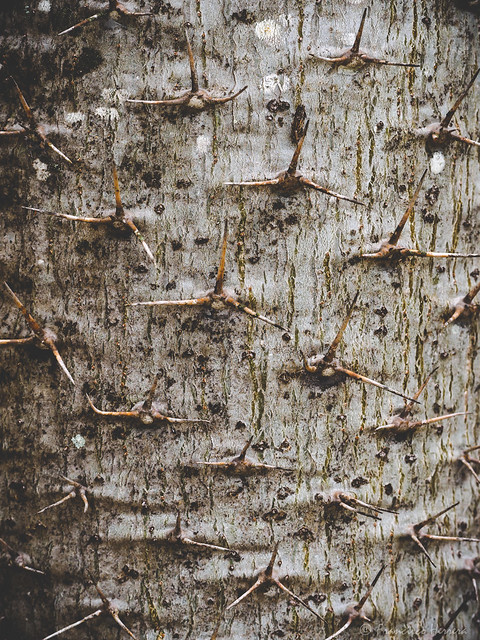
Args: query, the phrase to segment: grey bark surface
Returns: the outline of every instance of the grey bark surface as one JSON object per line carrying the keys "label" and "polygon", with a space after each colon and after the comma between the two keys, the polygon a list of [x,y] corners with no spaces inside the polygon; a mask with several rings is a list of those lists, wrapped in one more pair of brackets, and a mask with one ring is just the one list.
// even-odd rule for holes
{"label": "grey bark surface", "polygon": [[[402,240],[412,248],[474,252],[480,243],[479,151],[454,143],[432,160],[415,130],[444,115],[479,65],[478,18],[446,2],[392,0],[370,3],[361,48],[378,57],[421,64],[420,70],[377,66],[334,70],[308,54],[333,55],[352,45],[366,2],[200,0],[127,4],[130,10],[152,9],[157,16],[93,23],[70,35],[55,35],[106,4],[36,1],[28,5],[17,1],[2,9],[3,36],[0,53],[53,142],[77,164],[71,169],[24,138],[0,142],[2,170],[2,275],[37,320],[58,332],[60,352],[77,383],[73,389],[50,353],[31,347],[1,347],[1,538],[31,556],[33,566],[48,573],[44,578],[10,567],[2,569],[0,637],[38,640],[94,611],[100,604],[89,574],[118,605],[122,620],[141,639],[210,638],[221,611],[253,583],[254,576],[267,565],[274,543],[279,541],[279,574],[287,586],[327,619],[325,625],[276,589],[252,597],[225,614],[217,638],[324,638],[340,628],[345,604],[359,599],[383,562],[388,564],[368,603],[375,620],[348,630],[344,637],[421,638],[438,630],[472,585],[462,568],[466,558],[478,555],[478,543],[429,543],[436,569],[408,542],[397,539],[404,527],[459,501],[429,532],[476,537],[479,531],[478,486],[457,459],[463,449],[479,443],[478,318],[442,329],[443,315],[455,298],[466,293],[479,277],[480,260],[410,259],[387,265],[349,260],[394,230],[425,167],[432,166]],[[302,354],[317,354],[332,340],[357,289],[361,294],[338,353],[341,363],[411,395],[435,366],[439,365],[414,414],[422,419],[458,410],[470,413],[399,439],[373,432],[403,401],[349,379],[326,389],[295,373],[303,367]],[[225,187],[223,182],[268,178],[287,168],[294,148],[289,133],[296,105],[304,104],[311,123],[298,168],[308,179],[367,204],[364,208],[308,190],[283,198],[268,189]],[[225,219],[230,225],[225,285],[242,300],[290,330],[292,340],[277,329],[230,310],[125,307],[128,301],[191,298],[214,286]],[[191,86],[183,28],[188,21],[201,84],[217,95],[249,85],[234,102],[190,116],[172,108],[127,104],[126,98],[168,98]],[[22,206],[98,216],[115,209],[111,161],[117,164],[123,201],[158,259],[153,266],[137,240],[88,225],[29,213]],[[88,406],[86,392],[101,410],[128,410],[144,398],[158,373],[157,395],[169,415],[210,420],[210,424],[152,425],[96,415]],[[253,435],[251,457],[296,471],[273,471],[238,477],[192,463],[233,457]],[[376,521],[323,507],[316,496],[342,487],[362,500],[399,511]],[[198,540],[232,548],[239,554],[173,548],[159,538],[174,525],[178,507]],[[477,82],[455,116],[464,135],[479,139],[480,86]],[[7,295],[1,294],[1,338],[29,336],[25,321]],[[68,633],[68,639],[124,637],[108,616],[101,616]],[[25,121],[11,82],[3,80],[0,108],[2,130]],[[88,513],[78,498],[37,515],[39,509],[61,498],[66,488],[59,474],[78,480],[90,488]],[[473,604],[455,623],[466,640],[479,637]],[[273,99],[287,101],[288,109],[274,113],[266,105]]]}

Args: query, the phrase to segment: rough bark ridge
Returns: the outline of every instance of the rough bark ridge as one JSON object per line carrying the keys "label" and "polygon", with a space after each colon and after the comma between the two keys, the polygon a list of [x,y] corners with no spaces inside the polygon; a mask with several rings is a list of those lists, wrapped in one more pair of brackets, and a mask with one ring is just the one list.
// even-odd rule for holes
{"label": "rough bark ridge", "polygon": [[[415,130],[443,117],[478,67],[478,17],[447,2],[392,0],[370,3],[361,48],[378,58],[422,64],[420,69],[380,66],[334,69],[308,55],[332,56],[352,45],[366,2],[198,0],[128,4],[130,11],[152,11],[156,16],[103,18],[63,37],[56,34],[105,7],[107,3],[36,0],[29,5],[11,0],[3,9],[1,129],[27,123],[9,74],[13,75],[49,139],[74,162],[73,168],[23,134],[1,139],[3,276],[34,317],[57,332],[60,353],[77,384],[72,388],[51,354],[32,345],[1,347],[2,474],[0,538],[30,555],[30,566],[47,572],[45,578],[12,566],[2,570],[0,636],[36,640],[96,610],[101,602],[89,577],[118,605],[121,618],[138,638],[210,638],[221,612],[253,583],[279,541],[278,574],[287,587],[327,620],[324,624],[278,589],[255,594],[225,614],[217,638],[324,638],[341,627],[346,604],[360,598],[384,561],[387,565],[368,602],[374,621],[351,627],[350,637],[423,638],[446,622],[472,584],[464,568],[479,549],[476,543],[429,542],[434,568],[412,542],[397,538],[405,527],[460,501],[457,507],[428,527],[428,533],[473,536],[478,532],[478,486],[458,458],[465,448],[479,443],[478,319],[441,328],[447,306],[479,280],[480,260],[411,258],[394,264],[350,260],[395,229],[426,166],[430,168],[402,240],[409,247],[434,251],[474,252],[480,236],[478,150],[455,143],[430,157]],[[469,413],[397,438],[375,431],[403,402],[394,396],[350,379],[326,388],[301,375],[302,357],[317,354],[333,339],[357,290],[361,293],[338,352],[339,362],[411,396],[434,366],[438,366],[414,413],[421,420],[460,410]],[[225,219],[230,223],[225,285],[251,307],[289,329],[293,337],[234,310],[127,307],[128,301],[191,298],[214,286]],[[294,146],[289,133],[297,105],[304,104],[310,125],[298,167],[308,179],[367,204],[363,208],[308,189],[285,198],[267,188],[223,187],[223,182],[269,178],[288,167]],[[170,97],[191,86],[184,23],[188,23],[201,86],[218,95],[249,86],[235,101],[191,115],[173,108],[126,103],[126,99]],[[135,236],[25,211],[22,206],[97,217],[115,209],[112,163],[116,161],[123,204],[157,258],[154,266]],[[145,397],[158,374],[156,399],[168,415],[211,420],[207,423],[144,423],[94,414],[85,393],[100,410],[129,410]],[[253,436],[250,458],[295,470],[234,475],[192,463],[233,458]],[[360,500],[399,511],[376,520],[324,505],[317,497],[340,488],[355,492]],[[160,538],[175,525],[177,509],[197,540],[234,549],[237,554],[173,546]],[[480,88],[477,81],[455,115],[462,134],[477,139]],[[2,338],[28,336],[29,328],[6,292],[1,293]],[[103,614],[68,633],[68,638],[119,638],[124,633]],[[89,511],[78,498],[37,514],[70,491],[60,474],[88,487]],[[479,637],[474,602],[455,622],[466,640]]]}

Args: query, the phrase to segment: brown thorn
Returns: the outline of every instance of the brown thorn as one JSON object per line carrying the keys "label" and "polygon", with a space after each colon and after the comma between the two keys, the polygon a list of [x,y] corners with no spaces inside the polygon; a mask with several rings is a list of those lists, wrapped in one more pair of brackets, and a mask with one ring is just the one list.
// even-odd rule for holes
{"label": "brown thorn", "polygon": [[417,524],[414,525],[414,529],[416,533],[417,533],[428,524],[432,523],[439,517],[452,509],[457,506],[460,502],[457,502],[452,505],[431,516]]}
{"label": "brown thorn", "polygon": [[[443,626],[432,638],[432,640],[440,640],[446,636],[449,628],[453,623],[461,612],[466,609],[468,604],[472,598],[471,594],[466,594],[463,598],[461,603],[459,607],[451,614],[447,622]],[[475,589],[476,591],[476,584],[474,580]]]}
{"label": "brown thorn", "polygon": [[298,596],[291,591],[277,579],[272,580],[276,586],[283,591],[289,595],[294,600],[300,604],[312,613],[318,618],[324,622],[326,620],[315,611],[304,601]]}
{"label": "brown thorn", "polygon": [[332,191],[324,187],[322,187],[314,182],[302,176],[298,179],[301,183],[308,187],[340,200],[344,200],[362,206],[367,206],[362,202],[357,200],[340,194]]}
{"label": "brown thorn", "polygon": [[248,87],[248,85],[246,85],[237,92],[233,94],[223,97],[215,98],[211,98],[212,102],[215,104],[224,104],[229,102],[233,100],[246,90]]}
{"label": "brown thorn", "polygon": [[272,578],[273,572],[275,562],[278,552],[279,543],[277,542],[274,547],[269,563],[266,569],[265,570],[265,574],[268,578]]}
{"label": "brown thorn", "polygon": [[13,77],[9,76],[14,85],[16,90],[22,106],[28,119],[33,126],[34,123],[34,117],[32,112],[19,86]]}
{"label": "brown thorn", "polygon": [[287,175],[294,175],[296,171],[299,158],[308,129],[309,124],[309,120],[307,120],[302,135],[299,140],[293,155],[289,166],[287,170]]}
{"label": "brown thorn", "polygon": [[[434,373],[438,370],[439,366],[436,366],[429,374],[423,382],[417,391],[412,397],[413,400],[417,400],[425,388]],[[413,408],[413,402],[409,402],[411,403],[406,404],[403,410],[399,414],[399,416],[404,418],[408,416],[411,412]]]}
{"label": "brown thorn", "polygon": [[[137,238],[141,243],[145,251],[150,259],[155,263],[155,258],[151,250],[147,244],[139,230],[131,219],[124,216],[123,219],[124,224],[129,227]],[[123,212],[123,208],[121,211]],[[117,210],[118,212],[118,207]]]}
{"label": "brown thorn", "polygon": [[226,254],[228,242],[228,220],[225,221],[220,260],[214,291],[215,294],[219,295],[223,292],[223,288],[225,271],[225,266]]}
{"label": "brown thorn", "polygon": [[478,483],[480,484],[480,478],[476,472],[468,459],[468,458],[461,456],[460,460],[470,471]]}
{"label": "brown thorn", "polygon": [[247,450],[248,450],[254,438],[254,436],[252,436],[247,442],[244,446],[241,452],[235,459],[236,462],[243,462],[245,459]]}
{"label": "brown thorn", "polygon": [[275,178],[273,179],[269,179],[261,181],[234,182],[225,182],[224,185],[231,186],[248,186],[246,187],[255,186],[263,186],[278,185],[281,179]]}
{"label": "brown thorn", "polygon": [[151,410],[154,396],[158,383],[159,378],[158,374],[157,374],[154,379],[153,383],[149,391],[147,398],[144,403],[142,409],[147,412]]}
{"label": "brown thorn", "polygon": [[70,492],[65,496],[61,499],[45,507],[38,511],[37,510],[37,514],[40,514],[51,508],[58,506],[63,503],[70,499],[75,498],[77,494],[75,490],[73,490]]}
{"label": "brown thorn", "polygon": [[286,333],[290,333],[287,329],[271,320],[265,316],[259,314],[253,310],[241,303],[237,300],[230,296],[226,296],[224,300],[226,303],[241,311],[266,323],[276,327],[280,329]]}
{"label": "brown thorn", "polygon": [[371,594],[373,589],[378,581],[385,568],[386,564],[383,564],[380,569],[375,576],[369,587],[364,595],[358,603],[354,608],[359,612],[365,604],[368,598]]}
{"label": "brown thorn", "polygon": [[427,173],[428,169],[425,169],[421,177],[418,185],[401,220],[397,226],[395,230],[387,242],[392,246],[396,246],[406,223],[407,222],[414,207],[417,199],[424,180]]}
{"label": "brown thorn", "polygon": [[367,12],[367,8],[365,8],[363,12],[361,22],[356,36],[355,41],[351,49],[352,54],[353,53],[358,53],[359,51],[362,36]]}
{"label": "brown thorn", "polygon": [[353,617],[349,617],[347,621],[338,631],[331,635],[326,638],[325,640],[332,640],[340,635],[350,627],[354,619]]}
{"label": "brown thorn", "polygon": [[49,640],[85,622],[104,613],[104,609],[101,608],[86,616],[82,619],[57,631],[56,632],[45,637],[41,640]]}
{"label": "brown thorn", "polygon": [[109,11],[103,11],[93,15],[87,18],[59,33],[58,34],[59,36],[64,35],[73,31],[87,24],[103,17],[109,14]]}
{"label": "brown thorn", "polygon": [[456,111],[463,100],[466,96],[470,89],[473,85],[477,77],[480,72],[480,67],[474,74],[467,86],[456,101],[451,109],[447,113],[441,122],[440,125],[441,128],[447,127],[450,123]]}
{"label": "brown thorn", "polygon": [[408,396],[384,384],[345,368],[339,365],[335,365],[335,370],[342,372],[346,375],[353,378],[380,388],[393,394],[403,398],[414,402],[419,403]]}
{"label": "brown thorn", "polygon": [[480,143],[479,141],[475,141],[466,137],[460,135],[460,134],[453,132],[449,134],[452,139],[462,142],[468,145],[473,146],[480,147]]}
{"label": "brown thorn", "polygon": [[25,318],[29,326],[38,338],[43,341],[45,335],[44,330],[27,310],[23,304],[5,281],[4,280],[4,285],[6,289],[10,296]]}
{"label": "brown thorn", "polygon": [[66,366],[53,340],[49,339],[45,339],[44,342],[48,345],[57,361],[59,365],[68,378],[71,383],[75,386],[75,382],[72,376]]}
{"label": "brown thorn", "polygon": [[350,320],[356,303],[359,295],[359,291],[357,291],[352,302],[349,307],[347,313],[346,317],[343,322],[334,339],[323,358],[323,363],[330,364],[334,358],[336,351],[341,340],[343,336],[345,330]]}
{"label": "brown thorn", "polygon": [[479,282],[474,285],[465,296],[463,300],[466,304],[470,304],[480,290],[480,279]]}
{"label": "brown thorn", "polygon": [[238,604],[247,597],[254,591],[260,587],[264,582],[264,580],[263,579],[259,577],[253,585],[238,598],[233,602],[229,605],[227,606],[225,610],[227,611],[232,608]]}
{"label": "brown thorn", "polygon": [[195,66],[194,55],[193,57],[193,52],[188,34],[187,29],[185,29],[185,33],[187,46],[187,50],[189,59],[191,79],[191,92],[194,93],[198,92],[199,88],[198,78]]}
{"label": "brown thorn", "polygon": [[6,339],[0,339],[0,346],[12,344],[14,345],[17,344],[27,344],[33,342],[36,338],[35,336],[31,336],[26,338]]}
{"label": "brown thorn", "polygon": [[113,164],[113,175],[115,195],[116,207],[116,217],[124,217],[124,211],[121,199],[117,170],[115,164]]}
{"label": "brown thorn", "polygon": [[411,539],[418,545],[422,552],[427,558],[434,568],[436,566],[433,560],[420,540],[415,534],[411,534]]}

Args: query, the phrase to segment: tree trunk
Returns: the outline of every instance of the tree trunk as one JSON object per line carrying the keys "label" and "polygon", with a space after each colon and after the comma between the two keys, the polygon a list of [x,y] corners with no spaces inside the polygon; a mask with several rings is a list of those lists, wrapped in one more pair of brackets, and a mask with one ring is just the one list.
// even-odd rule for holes
{"label": "tree trunk", "polygon": [[[414,638],[437,632],[473,585],[465,570],[479,544],[431,541],[427,546],[436,568],[401,531],[458,501],[458,506],[422,532],[473,537],[478,534],[477,484],[458,459],[464,449],[478,444],[479,393],[477,319],[442,327],[449,305],[478,281],[480,259],[411,258],[394,263],[352,260],[375,242],[389,235],[402,216],[425,168],[430,168],[400,243],[429,251],[473,252],[478,249],[480,168],[477,149],[454,143],[432,156],[416,130],[444,116],[478,67],[478,17],[447,2],[373,2],[366,19],[361,48],[378,58],[422,64],[420,69],[375,65],[338,69],[309,55],[331,56],[353,44],[366,2],[240,2],[229,0],[128,3],[130,11],[152,11],[156,16],[103,18],[65,36],[57,33],[106,7],[106,3],[35,0],[30,6],[15,1],[3,9],[1,129],[27,124],[10,73],[52,142],[75,162],[72,167],[25,135],[1,138],[0,155],[5,172],[2,184],[3,277],[38,322],[56,331],[60,353],[77,384],[73,388],[50,352],[31,345],[1,347],[2,455],[1,536],[13,549],[25,552],[45,577],[9,565],[0,576],[3,606],[0,637],[37,640],[95,611],[101,604],[92,581],[119,607],[120,617],[139,639],[210,638],[221,616],[218,638],[324,638],[343,626],[345,605],[359,600],[383,563],[387,565],[364,610],[373,622],[355,623],[345,637]],[[343,365],[411,396],[434,367],[438,367],[414,411],[419,420],[458,411],[470,414],[416,430],[402,439],[376,430],[404,401],[385,391],[349,378],[324,385],[303,370],[303,357],[324,352],[341,325],[356,291],[361,292],[336,356]],[[367,204],[363,207],[307,189],[286,197],[268,188],[224,186],[225,182],[270,178],[288,167],[295,146],[290,137],[294,111],[302,103],[310,122],[299,163],[301,173],[323,186]],[[126,306],[126,302],[192,298],[214,287],[225,220],[229,225],[225,284],[239,299],[289,330],[289,334],[232,309]],[[249,86],[235,101],[191,115],[172,107],[137,105],[125,99],[173,97],[191,86],[184,23],[188,23],[201,86],[218,95]],[[156,256],[155,266],[133,235],[26,211],[23,206],[86,216],[101,216],[114,210],[113,161],[117,166],[123,203]],[[99,409],[128,411],[145,398],[158,374],[156,397],[167,414],[210,422],[148,425],[126,418],[101,416],[91,411],[85,393]],[[255,574],[267,566],[275,542],[280,543],[276,568],[287,587],[327,619],[324,624],[278,589],[257,592],[226,613],[225,608],[254,583]],[[234,474],[194,463],[235,457],[251,436],[254,460],[293,469]],[[340,487],[372,505],[399,510],[377,521],[319,501]],[[197,540],[234,549],[237,554],[174,546],[161,539],[174,525],[178,510]],[[64,634],[70,639],[127,637],[107,614]],[[478,81],[456,112],[461,134],[478,139]],[[2,338],[27,337],[30,329],[6,292],[2,297]],[[70,491],[60,474],[88,486],[89,511],[78,497],[38,514]],[[475,602],[454,623],[465,640],[478,638]]]}

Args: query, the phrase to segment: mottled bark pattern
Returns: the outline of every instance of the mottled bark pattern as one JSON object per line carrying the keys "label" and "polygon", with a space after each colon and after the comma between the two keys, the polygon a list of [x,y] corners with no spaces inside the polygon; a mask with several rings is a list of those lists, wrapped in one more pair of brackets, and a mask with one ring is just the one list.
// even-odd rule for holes
{"label": "mottled bark pattern", "polygon": [[[430,156],[416,130],[443,118],[479,66],[478,16],[446,0],[344,0],[242,0],[131,0],[129,12],[154,12],[155,17],[112,14],[59,37],[60,32],[109,6],[101,1],[12,0],[2,3],[0,130],[27,123],[9,74],[13,75],[48,139],[74,162],[73,168],[23,134],[0,137],[2,264],[0,274],[40,324],[55,331],[59,351],[76,384],[72,387],[50,351],[28,344],[0,346],[1,454],[0,537],[45,576],[27,571],[2,551],[0,638],[39,640],[103,607],[92,581],[97,582],[126,626],[140,639],[209,639],[217,628],[217,638],[326,638],[348,622],[347,604],[359,602],[382,565],[386,566],[362,611],[373,622],[355,621],[343,637],[389,639],[434,636],[471,589],[479,544],[426,540],[435,569],[414,543],[401,537],[409,527],[459,501],[458,505],[429,526],[428,534],[479,536],[477,479],[459,459],[463,451],[480,443],[478,313],[443,327],[454,299],[465,296],[479,280],[480,259],[407,259],[396,262],[352,260],[391,233],[403,215],[425,168],[430,168],[401,238],[406,247],[434,252],[477,253],[480,233],[479,150],[456,142]],[[325,382],[303,372],[303,359],[321,353],[335,335],[357,290],[361,292],[336,356],[346,366],[411,396],[438,365],[411,416],[416,421],[459,412],[469,413],[401,434],[374,428],[388,423],[402,400],[375,387],[335,375]],[[239,188],[223,184],[270,177],[287,168],[295,148],[290,136],[294,112],[302,103],[310,123],[299,166],[304,176],[367,204],[364,208],[306,189],[284,198],[270,189]],[[216,276],[225,218],[230,228],[224,287],[247,306],[288,328],[290,335],[229,308],[129,307],[127,301],[193,299],[211,288]],[[195,113],[169,107],[126,103],[126,99],[160,99],[179,95],[188,85],[187,22],[201,86],[218,97],[248,86],[234,101]],[[112,163],[118,167],[123,204],[156,258],[153,264],[133,234],[37,214],[21,206],[86,216],[113,213]],[[156,377],[160,413],[211,422],[152,425],[93,412],[85,394],[102,410],[127,411],[146,399]],[[421,64],[420,69],[370,65],[336,68],[309,55],[332,57],[352,46],[364,8],[368,7],[361,47],[373,57]],[[324,619],[324,623],[276,588],[257,592],[219,619],[226,606],[248,590],[279,543],[275,576]],[[461,135],[479,140],[480,82],[476,82],[455,115]],[[70,639],[127,637],[109,615],[99,615],[61,636]],[[26,338],[30,329],[1,285],[1,338]],[[252,436],[251,459],[286,469],[253,468],[245,475],[198,463],[236,457]],[[396,511],[369,518],[316,498],[341,490],[373,506]],[[232,554],[167,542],[178,513],[195,540],[236,550]],[[451,625],[467,640],[479,638],[473,600]],[[61,475],[87,488],[89,509],[73,498],[38,514],[73,490]]]}

